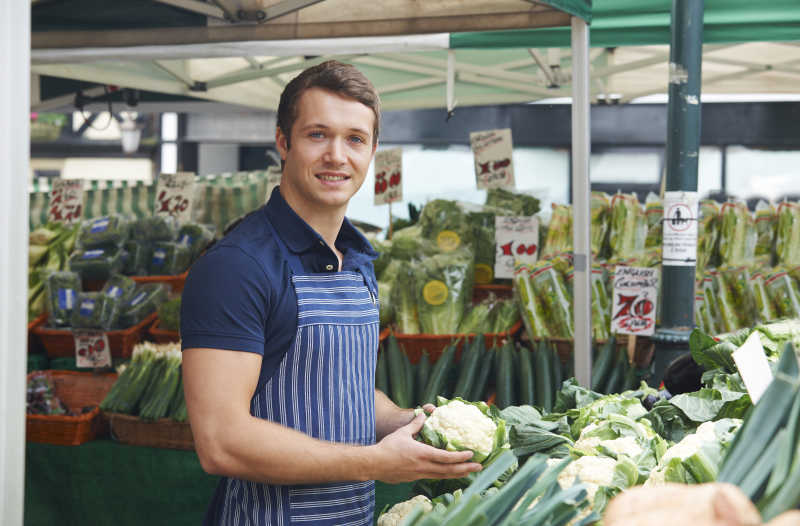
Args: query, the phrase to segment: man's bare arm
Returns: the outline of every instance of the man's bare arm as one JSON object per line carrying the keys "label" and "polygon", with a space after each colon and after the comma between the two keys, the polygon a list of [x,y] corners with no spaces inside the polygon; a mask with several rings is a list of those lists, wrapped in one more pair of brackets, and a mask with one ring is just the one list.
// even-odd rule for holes
{"label": "man's bare arm", "polygon": [[416,442],[413,437],[425,420],[420,416],[388,435],[374,446],[351,446],[318,440],[298,431],[250,415],[250,401],[257,385],[262,357],[253,353],[200,348],[184,350],[183,355],[184,391],[196,449],[202,466],[208,473],[273,484],[295,484],[376,479],[391,482],[411,481],[422,478],[457,478],[480,469],[480,465],[466,461],[472,456],[470,452],[447,452]]}

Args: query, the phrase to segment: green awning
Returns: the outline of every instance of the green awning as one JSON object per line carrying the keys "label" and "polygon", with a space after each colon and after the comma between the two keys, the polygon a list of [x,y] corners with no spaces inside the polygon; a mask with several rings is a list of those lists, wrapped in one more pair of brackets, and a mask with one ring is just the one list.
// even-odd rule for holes
{"label": "green awning", "polygon": [[[562,11],[581,18],[587,22],[592,22],[592,0],[541,0],[540,3],[549,5]],[[569,28],[567,28],[567,32],[569,32]]]}
{"label": "green awning", "polygon": [[[717,43],[800,40],[800,2],[796,0],[774,0],[767,2],[755,2],[751,0],[706,0],[704,19],[704,43]],[[591,21],[590,40],[592,47],[606,47],[669,44],[671,0],[596,0],[591,8]],[[450,48],[568,47],[570,43],[570,27],[523,30],[462,33],[451,34]],[[563,0],[547,2],[574,14],[568,7],[559,5],[580,3]]]}

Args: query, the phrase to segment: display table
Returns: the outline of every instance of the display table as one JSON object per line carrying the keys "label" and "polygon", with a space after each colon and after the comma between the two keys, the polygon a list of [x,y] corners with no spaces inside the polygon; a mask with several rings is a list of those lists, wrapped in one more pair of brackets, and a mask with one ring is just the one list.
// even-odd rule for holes
{"label": "display table", "polygon": [[[25,526],[37,526],[55,524],[62,526],[75,526],[112,524],[119,526],[200,525],[219,478],[203,472],[195,453],[187,451],[131,446],[105,439],[89,442],[80,446],[61,446],[33,443],[26,444]],[[376,511],[380,511],[386,503],[391,504],[410,498],[411,484],[390,485],[378,483],[376,487]]]}

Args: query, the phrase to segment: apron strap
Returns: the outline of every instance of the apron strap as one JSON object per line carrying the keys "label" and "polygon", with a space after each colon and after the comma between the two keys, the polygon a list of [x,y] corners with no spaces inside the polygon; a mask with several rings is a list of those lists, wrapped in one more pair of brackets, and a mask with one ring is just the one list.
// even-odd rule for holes
{"label": "apron strap", "polygon": [[297,254],[291,253],[277,230],[271,222],[268,216],[265,213],[265,217],[272,232],[284,259],[288,262],[290,268],[295,275],[301,275],[306,273],[303,267],[302,262]]}

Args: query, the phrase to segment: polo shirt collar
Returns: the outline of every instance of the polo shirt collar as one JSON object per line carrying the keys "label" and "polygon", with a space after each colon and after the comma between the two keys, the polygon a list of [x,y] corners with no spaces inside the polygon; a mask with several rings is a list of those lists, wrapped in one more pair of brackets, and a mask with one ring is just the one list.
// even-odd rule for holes
{"label": "polo shirt collar", "polygon": [[[279,191],[278,185],[273,190],[265,209],[266,215],[290,251],[300,254],[309,250],[323,241],[322,237],[291,208]],[[359,252],[363,253],[373,259],[378,255],[363,234],[355,228],[349,220],[345,217],[336,241],[337,249],[344,251],[350,248],[354,248]]]}

